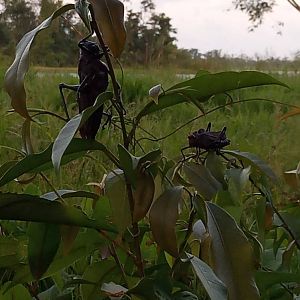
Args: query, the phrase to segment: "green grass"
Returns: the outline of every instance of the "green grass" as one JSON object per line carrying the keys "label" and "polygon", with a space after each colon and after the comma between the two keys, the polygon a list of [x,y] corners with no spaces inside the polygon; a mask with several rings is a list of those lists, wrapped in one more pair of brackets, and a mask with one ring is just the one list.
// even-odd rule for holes
{"label": "green grass", "polygon": [[[287,111],[287,107],[258,100],[221,109],[213,113],[199,119],[168,138],[159,142],[141,141],[142,146],[146,151],[161,145],[164,155],[173,158],[180,156],[180,149],[187,145],[187,137],[190,132],[206,126],[208,122],[212,122],[214,130],[219,130],[226,125],[231,143],[229,148],[252,152],[269,162],[277,174],[281,175],[283,171],[295,168],[299,160],[300,139],[299,134],[300,117],[291,118],[283,122],[278,122],[278,116]],[[123,84],[123,98],[127,112],[127,118],[133,117],[149,99],[147,95],[150,87],[162,82],[164,89],[181,80],[176,76],[177,70],[166,70],[130,69],[124,71],[124,78],[118,71],[118,78]],[[59,82],[77,84],[77,79],[63,72],[38,69],[30,72],[27,77],[28,107],[34,107],[46,109],[63,115],[58,87]],[[101,181],[103,175],[110,166],[106,158],[100,153],[93,153],[91,158],[74,162],[64,167],[59,178],[55,177],[52,172],[46,173],[58,188],[87,189],[86,183],[90,182]],[[161,137],[169,133],[190,119],[200,114],[195,106],[188,104],[183,104],[149,116],[142,121],[141,126],[156,137]],[[291,89],[279,87],[263,87],[248,89],[233,93],[233,99],[267,98],[289,104],[299,105],[300,85],[300,77],[275,76],[280,80],[289,85]],[[1,88],[0,95],[1,106],[0,135],[1,144],[21,150],[22,145],[21,136],[22,118],[14,114],[7,115],[6,111],[10,108],[10,100]],[[55,117],[40,117],[40,124],[32,124],[32,132],[34,147],[37,152],[43,150],[49,143],[53,141],[64,124]],[[110,147],[112,151],[116,152],[117,145],[120,141],[121,135],[117,126],[113,125],[100,133],[97,138]],[[23,191],[29,188],[37,191],[35,192],[50,190],[40,178],[28,187],[12,183],[3,189]],[[16,152],[0,149],[0,160],[1,164],[10,159],[16,159]],[[72,115],[76,114],[77,108],[74,93],[67,93],[68,105]],[[139,131],[136,138],[150,137],[142,131]],[[206,107],[206,111],[216,105],[212,99]],[[39,75],[43,71],[43,76]],[[1,85],[3,77],[2,72]]]}

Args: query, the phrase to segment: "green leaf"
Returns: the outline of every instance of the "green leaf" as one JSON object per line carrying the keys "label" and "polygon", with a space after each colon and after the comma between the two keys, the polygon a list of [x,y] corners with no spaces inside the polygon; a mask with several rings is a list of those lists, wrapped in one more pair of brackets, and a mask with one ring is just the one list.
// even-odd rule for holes
{"label": "green leaf", "polygon": [[20,284],[15,286],[7,291],[8,286],[9,288],[10,282],[6,282],[2,287],[0,291],[0,299],[3,300],[15,300],[19,299],[26,300],[32,300],[32,298],[30,294],[26,288],[22,285]]}
{"label": "green leaf", "polygon": [[206,70],[199,70],[199,72],[198,70],[195,76],[195,77],[199,77],[205,75],[210,74],[210,72]]}
{"label": "green leaf", "polygon": [[34,223],[30,223],[28,231],[29,240],[28,249],[28,259],[31,272],[33,276],[36,280],[39,280],[49,267],[55,256],[61,241],[60,229],[58,225],[56,224]]}
{"label": "green leaf", "polygon": [[222,189],[221,183],[216,180],[212,175],[208,169],[203,165],[192,162],[189,162],[184,164],[183,169],[187,176],[190,183],[194,186],[201,196],[203,196],[205,199],[210,200],[214,198],[218,191]]}
{"label": "green leaf", "polygon": [[254,169],[267,176],[275,183],[279,181],[276,175],[270,167],[262,160],[257,156],[251,153],[247,152],[243,152],[232,150],[222,150],[223,153],[226,153],[231,155],[244,162],[245,165],[247,166],[251,165]]}
{"label": "green leaf", "polygon": [[139,281],[135,286],[128,291],[128,294],[133,295],[137,297],[137,299],[150,300],[158,299],[159,300],[171,300],[171,294],[170,297],[168,291],[166,291],[167,287],[165,283],[161,278],[158,282],[158,278],[153,278],[145,277]]}
{"label": "green leaf", "polygon": [[227,186],[227,183],[224,178],[225,169],[226,169],[219,156],[213,151],[209,151],[205,161],[205,167],[209,170],[213,177],[219,181],[221,183],[222,183],[224,190]]}
{"label": "green leaf", "polygon": [[[105,245],[105,241],[98,232],[90,229],[84,232],[80,232],[77,236],[71,251],[65,256],[63,250],[61,247],[49,268],[42,278],[46,278],[55,274],[61,270],[66,268],[72,264],[80,259],[85,257],[93,253],[97,249]],[[34,278],[32,276],[28,265],[23,263],[22,263],[15,267],[15,274],[13,278],[13,284],[23,283],[33,281]]]}
{"label": "green leaf", "polygon": [[21,259],[26,255],[27,250],[25,242],[21,239],[18,240],[15,238],[4,236],[0,236],[0,267],[3,268],[8,267],[12,267],[17,264],[18,264]]}
{"label": "green leaf", "polygon": [[294,207],[281,212],[280,213],[281,216],[291,232],[292,232],[294,239],[298,242],[296,243],[300,243],[300,208],[298,207]]}
{"label": "green leaf", "polygon": [[255,277],[258,286],[259,286],[260,290],[264,290],[272,287],[273,285],[278,284],[289,283],[293,282],[296,283],[300,283],[300,273],[294,273],[278,272],[274,271],[270,272],[263,271],[260,271],[256,272]]}
{"label": "green leaf", "polygon": [[107,101],[112,98],[112,92],[104,92],[98,96],[93,105],[87,108],[79,114],[74,117],[65,124],[58,135],[53,144],[52,153],[52,162],[56,172],[58,172],[61,164],[61,160],[67,148],[71,142],[78,129],[88,120],[93,113]]}
{"label": "green leaf", "polygon": [[203,285],[211,300],[223,300],[221,299],[227,300],[227,289],[223,282],[218,278],[210,267],[204,262],[198,258],[192,255],[187,253],[187,255],[198,277]]}
{"label": "green leaf", "polygon": [[125,175],[127,179],[133,187],[136,187],[136,180],[137,175],[135,171],[138,162],[138,158],[132,155],[131,154],[123,145],[119,144],[118,147],[119,158],[122,170],[123,170]]}
{"label": "green leaf", "polygon": [[182,196],[183,186],[178,186],[167,190],[163,192],[156,201],[155,201],[150,210],[149,217],[150,224],[154,239],[160,247],[171,255],[175,257],[179,255],[177,247],[177,241],[175,231],[176,222],[178,217],[178,209]]}
{"label": "green leaf", "polygon": [[[286,87],[288,86],[265,73],[254,71],[245,71],[241,72],[224,72],[213,74],[203,74],[192,79],[182,82],[171,87],[159,96],[158,105],[152,101],[147,104],[146,105],[139,114],[137,118],[139,119],[144,116],[157,111],[160,111],[168,107],[176,105],[185,102],[190,102],[191,98],[201,103],[208,101],[209,98],[214,95],[227,92],[232,90],[263,85],[269,85],[274,84]],[[178,89],[188,88],[184,90],[184,93],[179,93]]]}
{"label": "green leaf", "polygon": [[100,230],[105,230],[115,232],[114,228],[103,220],[94,220],[89,218],[78,208],[77,208],[63,204],[57,201],[49,201],[35,196],[24,194],[4,193],[0,193],[0,219],[5,220],[13,220],[28,221],[49,223],[94,228]]}
{"label": "green leaf", "polygon": [[0,178],[11,168],[19,162],[15,160],[12,161],[8,161],[4,163],[0,166]]}
{"label": "green leaf", "polygon": [[160,149],[156,149],[147,153],[143,156],[142,157],[138,157],[138,165],[141,166],[146,163],[148,162],[153,163],[159,160],[161,156],[162,153]]}
{"label": "green leaf", "polygon": [[136,189],[133,189],[134,206],[133,215],[133,222],[137,222],[139,221],[145,217],[152,203],[154,196],[155,189],[155,185],[154,180],[152,175],[146,171],[144,172],[139,172],[138,175],[136,183]]}
{"label": "green leaf", "polygon": [[81,285],[81,290],[83,298],[84,299],[97,300],[104,299],[101,290],[101,286],[104,281],[109,281],[114,279],[113,276],[115,276],[116,266],[115,262],[108,260],[101,260],[103,261],[94,263],[88,267],[85,271],[83,275],[83,279],[87,281],[94,283],[92,284],[87,284]]}
{"label": "green leaf", "polygon": [[112,211],[114,223],[117,227],[120,232],[123,232],[130,225],[132,221],[131,219],[131,215],[128,198],[127,197],[126,186],[124,178],[123,170],[115,170],[108,174],[105,180],[105,185],[106,195],[109,199]]}
{"label": "green leaf", "polygon": [[26,94],[24,84],[24,78],[28,70],[29,66],[29,54],[31,46],[34,40],[36,35],[42,30],[46,29],[51,25],[52,21],[64,13],[74,8],[74,4],[67,4],[54,12],[50,17],[45,20],[38,26],[36,28],[25,34],[17,46],[15,59],[13,63],[7,71],[5,75],[4,83],[5,89],[9,95],[11,99],[11,104],[15,111],[25,118],[30,118],[27,110],[26,103]]}
{"label": "green leaf", "polygon": [[259,299],[259,294],[254,281],[254,268],[253,251],[251,245],[242,231],[231,216],[225,211],[213,203],[208,202],[206,203],[207,211],[207,225],[211,240],[211,246],[214,265],[214,270],[216,274],[224,283],[227,287],[230,300],[252,300]]}
{"label": "green leaf", "polygon": [[61,235],[62,244],[63,252],[64,255],[68,255],[72,248],[75,240],[80,230],[80,227],[75,226],[61,225],[60,229]]}
{"label": "green leaf", "polygon": [[[54,144],[50,144],[47,149],[40,153],[36,154],[29,155],[17,163],[6,172],[0,179],[0,187],[20,176],[27,173],[36,173],[44,171],[53,167],[51,160],[52,146]],[[82,156],[85,151],[92,150],[99,150],[105,152],[118,165],[117,158],[113,157],[107,152],[107,148],[102,144],[96,141],[91,140],[77,139],[73,139],[66,150],[64,155],[62,159],[61,165],[65,164]]]}
{"label": "green leaf", "polygon": [[100,197],[99,196],[98,194],[86,191],[65,190],[58,190],[57,193],[53,192],[51,192],[44,194],[41,196],[39,197],[41,198],[52,201],[57,200],[59,199],[58,194],[61,198],[65,199],[70,198],[88,198],[96,200]]}
{"label": "green leaf", "polygon": [[92,32],[90,21],[89,12],[89,2],[86,0],[76,0],[75,3],[75,9],[78,14],[83,22],[87,28],[89,32]]}
{"label": "green leaf", "polygon": [[123,3],[118,0],[88,0],[92,5],[94,12],[96,21],[99,28],[103,36],[104,42],[109,48],[114,57],[118,58],[121,54],[124,48],[126,40],[126,33],[124,21],[124,7]]}
{"label": "green leaf", "polygon": [[186,291],[179,291],[172,294],[172,300],[198,300],[199,298],[195,295],[190,292]]}

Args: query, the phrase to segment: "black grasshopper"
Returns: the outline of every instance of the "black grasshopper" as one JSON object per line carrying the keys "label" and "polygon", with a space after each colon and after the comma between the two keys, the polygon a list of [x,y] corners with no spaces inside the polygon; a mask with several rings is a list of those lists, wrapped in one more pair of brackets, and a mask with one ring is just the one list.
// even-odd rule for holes
{"label": "black grasshopper", "polygon": [[[78,66],[78,73],[80,81],[80,85],[69,85],[61,83],[59,87],[67,117],[69,120],[69,116],[66,105],[63,92],[64,88],[70,89],[77,92],[77,100],[79,108],[79,112],[81,112],[88,107],[93,105],[98,95],[104,92],[108,86],[108,80],[109,70],[105,63],[101,61],[103,53],[99,46],[94,42],[90,41],[85,38],[78,43],[78,47],[80,48],[80,54]],[[80,127],[80,136],[85,139],[94,139],[100,126],[104,108],[102,105],[98,110],[94,112],[90,118]]]}
{"label": "black grasshopper", "polygon": [[189,148],[196,148],[197,150],[197,154],[199,157],[200,153],[200,152],[202,148],[205,152],[208,151],[216,151],[217,154],[219,154],[221,149],[226,146],[230,145],[230,141],[226,136],[226,127],[224,127],[221,131],[217,131],[215,132],[211,131],[211,123],[209,123],[206,130],[202,128],[197,131],[194,132],[188,136],[189,146],[186,147],[181,150],[183,154],[183,150]]}

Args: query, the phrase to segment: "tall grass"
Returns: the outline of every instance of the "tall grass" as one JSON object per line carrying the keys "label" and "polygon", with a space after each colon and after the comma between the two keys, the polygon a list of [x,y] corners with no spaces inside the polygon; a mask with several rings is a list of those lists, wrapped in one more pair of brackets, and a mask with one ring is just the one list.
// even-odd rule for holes
{"label": "tall grass", "polygon": [[[174,158],[181,156],[180,149],[187,145],[187,137],[190,132],[206,126],[208,122],[212,122],[214,130],[219,130],[226,125],[228,129],[228,136],[231,141],[230,148],[256,153],[262,158],[268,161],[279,176],[285,170],[294,168],[300,159],[299,154],[300,145],[299,132],[300,118],[295,117],[283,122],[278,121],[278,116],[288,109],[284,106],[259,100],[230,106],[207,115],[188,125],[166,139],[154,143],[147,140],[140,140],[141,148],[137,147],[137,152],[142,153],[141,147],[146,151],[161,145],[165,155]],[[149,99],[147,95],[150,88],[161,82],[165,88],[181,80],[174,70],[159,70],[129,69],[124,71],[124,76],[119,72],[118,77],[122,85],[124,102],[127,109],[127,115],[128,119],[135,115]],[[51,72],[39,69],[30,72],[26,79],[26,84],[28,96],[28,107],[37,107],[63,114],[58,85],[61,82],[76,84],[77,78],[68,74],[74,70]],[[70,164],[64,167],[60,177],[54,177],[49,173],[50,178],[61,188],[74,188],[74,184],[78,189],[88,188],[83,185],[92,181],[100,181],[103,175],[109,167],[109,163],[101,153],[93,153],[90,157]],[[183,104],[149,116],[142,121],[141,127],[157,138],[163,137],[192,118],[202,114],[197,108],[190,104]],[[282,75],[276,77],[290,86],[291,89],[276,87],[262,87],[247,89],[233,93],[234,100],[240,99],[267,98],[290,104],[299,104],[300,84],[300,77],[290,77]],[[16,115],[6,113],[10,106],[9,98],[1,88],[0,94],[1,112],[0,127],[0,144],[21,149],[21,134],[22,118]],[[32,133],[35,150],[40,151],[53,141],[64,124],[57,119],[49,116],[39,117],[40,122],[32,125]],[[120,137],[117,122],[99,133],[97,139],[108,145],[115,153]],[[69,110],[73,116],[77,113],[76,94],[66,92]],[[16,159],[16,153],[3,148],[0,151],[0,160],[1,164],[10,159]],[[39,178],[38,181],[27,188],[45,191],[50,188]],[[223,104],[220,100],[212,99],[206,107],[206,111],[217,104]],[[137,139],[151,137],[143,131],[139,130]],[[17,190],[13,182],[7,189]],[[1,74],[1,87],[3,77]],[[18,189],[25,190],[22,186]]]}

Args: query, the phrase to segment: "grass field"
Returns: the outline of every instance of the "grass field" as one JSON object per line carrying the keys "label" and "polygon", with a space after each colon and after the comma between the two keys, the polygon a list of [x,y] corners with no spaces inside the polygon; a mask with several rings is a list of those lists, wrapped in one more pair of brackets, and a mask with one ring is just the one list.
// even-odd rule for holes
{"label": "grass field", "polygon": [[[172,158],[180,156],[180,149],[187,144],[187,136],[190,132],[206,126],[208,122],[212,122],[214,129],[218,130],[226,125],[231,143],[229,148],[252,152],[269,162],[277,174],[281,176],[283,171],[295,168],[300,159],[299,151],[300,147],[299,131],[300,117],[294,117],[282,122],[278,121],[278,117],[286,111],[288,107],[258,100],[221,109],[200,119],[184,128],[168,138],[159,142],[162,147],[165,156]],[[129,69],[124,71],[124,78],[119,74],[120,82],[123,82],[123,98],[127,111],[127,117],[131,118],[138,112],[146,101],[149,88],[159,83],[165,88],[181,80],[176,74],[182,71],[170,70]],[[60,82],[73,84],[77,83],[77,78],[68,74],[77,71],[72,69],[64,70],[35,69],[27,75],[28,107],[43,108],[63,115],[58,87]],[[59,188],[86,189],[85,183],[100,181],[108,166],[106,159],[100,154],[92,153],[92,157],[72,163],[64,167],[60,177],[56,177],[50,172],[46,173]],[[144,119],[141,126],[157,138],[162,137],[190,119],[202,113],[197,108],[189,104],[184,104],[165,110],[158,114],[154,114]],[[248,89],[233,93],[234,100],[241,99],[266,98],[289,104],[300,105],[300,77],[290,77],[281,75],[275,77],[289,85],[291,89],[270,86]],[[6,114],[10,107],[9,98],[1,87],[0,98],[1,104],[0,135],[1,145],[22,149],[21,131],[23,119],[15,114]],[[37,152],[42,150],[55,139],[60,129],[64,124],[56,118],[45,116],[39,118],[40,122],[32,125],[32,134],[34,147]],[[109,146],[114,153],[121,136],[116,123],[99,133],[97,138]],[[32,192],[36,192],[49,190],[45,182],[37,178],[31,185],[16,188],[16,184],[12,183],[6,188],[12,191],[28,189]],[[10,159],[16,159],[16,152],[2,148],[0,152],[1,164]],[[67,95],[69,109],[74,116],[77,110],[75,98],[75,93]],[[158,144],[142,139],[141,144],[146,151],[155,148]],[[205,107],[206,111],[215,106],[217,100],[212,100]],[[140,130],[136,138],[149,137],[145,132]],[[1,75],[1,86],[3,82],[3,69]]]}

